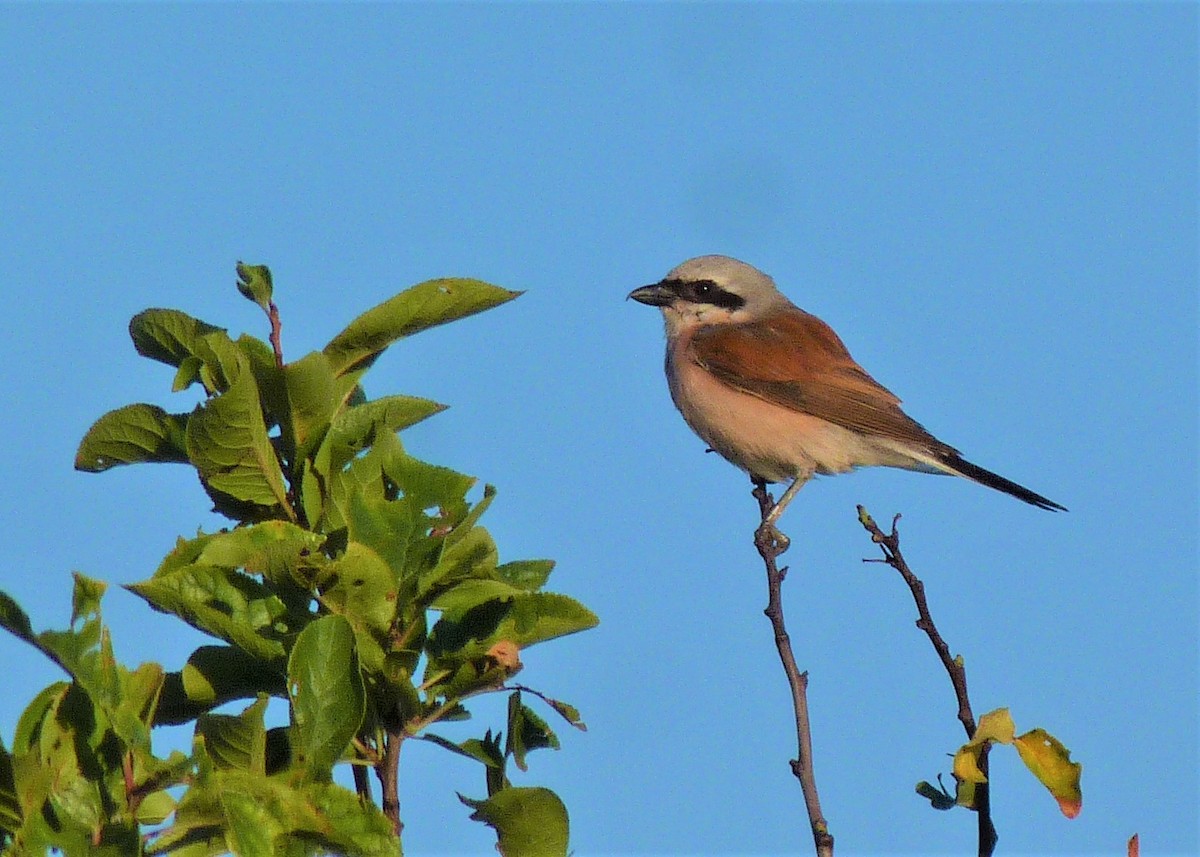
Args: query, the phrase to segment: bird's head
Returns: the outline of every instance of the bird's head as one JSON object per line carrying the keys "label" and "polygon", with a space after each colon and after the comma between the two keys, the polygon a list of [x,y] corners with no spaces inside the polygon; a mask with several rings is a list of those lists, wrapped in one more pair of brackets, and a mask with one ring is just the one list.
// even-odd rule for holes
{"label": "bird's head", "polygon": [[789,302],[777,289],[772,278],[752,266],[733,258],[720,255],[706,255],[687,260],[673,269],[660,282],[633,290],[628,297],[645,304],[662,308],[669,336],[692,326],[746,322],[760,319]]}

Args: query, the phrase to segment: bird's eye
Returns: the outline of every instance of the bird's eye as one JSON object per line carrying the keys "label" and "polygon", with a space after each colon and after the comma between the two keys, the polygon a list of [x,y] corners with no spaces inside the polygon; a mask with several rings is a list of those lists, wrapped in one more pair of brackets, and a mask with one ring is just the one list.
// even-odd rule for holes
{"label": "bird's eye", "polygon": [[697,297],[706,297],[710,295],[713,289],[712,283],[707,282],[700,282],[695,285],[695,293]]}

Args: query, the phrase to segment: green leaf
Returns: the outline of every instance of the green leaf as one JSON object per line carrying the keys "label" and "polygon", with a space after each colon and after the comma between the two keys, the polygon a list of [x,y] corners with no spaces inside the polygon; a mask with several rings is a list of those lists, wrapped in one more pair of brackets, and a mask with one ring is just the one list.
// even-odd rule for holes
{"label": "green leaf", "polygon": [[300,629],[293,626],[304,618],[290,616],[286,606],[272,590],[248,575],[230,569],[198,565],[191,565],[165,573],[158,572],[152,579],[126,587],[147,601],[155,609],[176,615],[200,630],[238,646],[255,657],[268,660],[282,657],[286,651],[282,641]]}
{"label": "green leaf", "polygon": [[311,783],[303,786],[303,793],[313,808],[315,818],[321,822],[321,828],[313,832],[322,846],[330,851],[350,857],[402,857],[400,842],[393,832],[391,823],[373,803],[361,801],[356,794],[343,787],[326,783]]}
{"label": "green leaf", "polygon": [[475,478],[444,467],[427,463],[413,457],[404,452],[398,438],[393,433],[376,439],[376,448],[382,450],[381,461],[383,472],[420,508],[432,508],[439,507],[448,514],[445,524],[452,527],[458,524],[466,513],[467,505],[465,495],[476,482]]}
{"label": "green leaf", "polygon": [[132,672],[122,665],[115,665],[118,688],[116,704],[104,704],[105,709],[111,720],[113,730],[131,749],[140,749],[149,752],[151,747],[150,728],[165,679],[163,668],[157,663],[150,662],[141,664]]}
{"label": "green leaf", "polygon": [[191,416],[187,427],[186,442],[189,459],[197,469],[206,488],[234,499],[267,507],[280,506],[293,521],[296,516],[289,503],[280,464],[268,437],[256,384],[240,354],[241,366],[228,389],[197,409]]}
{"label": "green leaf", "polygon": [[528,591],[537,591],[545,584],[555,565],[554,560],[526,560],[510,562],[499,565],[495,570],[495,577],[515,587]]}
{"label": "green leaf", "polygon": [[587,728],[586,724],[582,721],[580,711],[574,706],[560,700],[547,697],[543,697],[543,700],[571,725],[581,731],[586,732]]}
{"label": "green leaf", "polygon": [[[396,857],[401,854],[398,839],[392,834],[390,823],[373,804],[361,801],[356,794],[343,787],[327,783],[296,783],[275,777],[268,778],[235,770],[220,770],[199,778],[181,799],[174,824],[157,839],[151,851],[188,857],[233,852],[241,855],[334,853],[348,857]],[[194,846],[202,850],[183,850]]]}
{"label": "green leaf", "polygon": [[180,363],[172,382],[171,392],[180,392],[201,381],[201,372],[205,363],[198,357],[193,354],[184,358]]}
{"label": "green leaf", "polygon": [[188,722],[203,713],[232,700],[255,697],[259,692],[281,697],[286,694],[286,680],[281,668],[251,655],[239,648],[228,646],[201,646],[194,651],[181,671],[166,674],[154,721],[155,725],[174,725]]}
{"label": "green leaf", "polygon": [[5,833],[13,833],[21,827],[23,819],[23,815],[20,802],[18,798],[16,782],[14,775],[12,757],[5,748],[2,739],[0,739],[0,841],[2,841]]}
{"label": "green leaf", "polygon": [[340,403],[336,397],[334,375],[327,356],[321,352],[312,352],[300,360],[286,365],[283,370],[283,375],[289,407],[289,417],[286,434],[293,461],[302,461],[323,438]]}
{"label": "green leaf", "polygon": [[469,739],[461,743],[455,743],[439,735],[426,732],[414,737],[430,742],[451,752],[479,762],[490,768],[501,770],[505,767],[504,753],[493,743],[476,739]]}
{"label": "green leaf", "polygon": [[430,605],[431,609],[439,610],[453,616],[460,616],[470,609],[491,600],[510,600],[523,592],[505,582],[492,579],[469,579],[460,582],[442,593]]}
{"label": "green leaf", "polygon": [[301,507],[305,520],[311,526],[322,531],[327,531],[323,524],[325,501],[325,493],[322,482],[312,467],[306,466],[302,469],[301,482]]}
{"label": "green leaf", "polygon": [[196,355],[201,361],[199,376],[208,393],[213,394],[225,392],[242,372],[246,358],[244,350],[234,343],[225,331],[219,330],[200,336],[196,343]]}
{"label": "green leaf", "polygon": [[[447,546],[436,566],[418,577],[417,596],[422,597],[437,591],[442,591],[471,578],[490,578],[496,567],[498,553],[494,542],[485,528],[475,527],[455,543]],[[515,594],[517,590],[497,581],[491,581],[498,588],[503,588]]]}
{"label": "green leaf", "polygon": [[168,792],[160,790],[149,794],[139,803],[136,814],[136,819],[139,824],[146,825],[157,825],[162,823],[175,811],[176,801]]}
{"label": "green leaf", "polygon": [[1058,803],[1061,811],[1068,818],[1075,818],[1082,809],[1082,796],[1080,784],[1082,764],[1070,761],[1070,752],[1061,742],[1040,727],[1015,738],[1015,743],[1021,759],[1029,769],[1050,792]]}
{"label": "green leaf", "polygon": [[133,404],[109,412],[94,423],[80,443],[75,459],[75,469],[87,472],[101,472],[117,465],[145,462],[165,462],[188,463],[185,435],[189,414],[170,414],[157,406],[146,404]]}
{"label": "green leaf", "polygon": [[566,808],[555,793],[545,788],[510,787],[502,789],[486,800],[476,801],[459,795],[460,800],[474,810],[470,819],[483,822],[497,831],[499,852],[505,857],[563,857],[567,854],[569,825]]}
{"label": "green leaf", "polygon": [[197,353],[197,346],[203,335],[225,330],[194,318],[178,310],[166,309],[148,309],[133,317],[129,326],[130,335],[139,355],[179,368],[185,359]]}
{"label": "green leaf", "polygon": [[351,542],[344,554],[330,565],[322,594],[322,601],[328,609],[344,617],[354,630],[358,641],[358,657],[369,672],[377,672],[383,668],[386,641],[395,618],[397,596],[395,574],[378,554],[358,542]]}
{"label": "green leaf", "polygon": [[174,547],[164,558],[154,573],[155,577],[177,571],[195,563],[206,545],[220,534],[208,534],[200,532],[194,539],[187,539],[177,537]]}
{"label": "green leaf", "polygon": [[446,409],[445,405],[422,398],[406,396],[390,396],[351,406],[339,412],[332,420],[329,431],[316,456],[316,465],[322,474],[328,476],[331,472],[339,471],[356,455],[373,444],[377,436],[400,431]]}
{"label": "green leaf", "polygon": [[381,494],[370,493],[366,490],[358,490],[349,497],[347,524],[351,540],[370,549],[385,562],[392,571],[394,581],[398,579],[404,567],[409,542],[417,525],[417,518],[412,503],[405,500],[388,500]]}
{"label": "green leaf", "polygon": [[[66,821],[80,829],[92,832],[99,831],[106,816],[98,782],[90,778],[77,768],[63,765],[57,772],[56,786],[49,796],[49,803],[58,819]],[[61,740],[72,741],[69,733],[65,733]]]}
{"label": "green leaf", "polygon": [[29,617],[15,600],[5,592],[0,591],[0,626],[14,635],[30,644],[37,645],[36,638]]}
{"label": "green leaf", "polygon": [[108,586],[103,581],[95,580],[75,571],[73,575],[73,587],[71,625],[75,625],[81,618],[99,617],[100,607],[100,602]]}
{"label": "green leaf", "polygon": [[332,769],[360,728],[365,712],[365,693],[355,647],[355,634],[349,622],[341,616],[326,616],[309,624],[296,640],[288,664],[289,693],[292,704],[293,726],[293,750],[298,763],[313,780],[329,780]]}
{"label": "green leaf", "polygon": [[269,313],[273,292],[271,272],[266,265],[249,265],[238,261],[236,267],[238,277],[237,288],[242,295],[262,308],[264,312]]}
{"label": "green leaf", "polygon": [[268,700],[267,696],[261,696],[238,716],[219,714],[202,714],[196,719],[195,735],[203,738],[207,754],[218,769],[234,769],[262,775],[266,774],[266,733],[264,718]]}
{"label": "green leaf", "polygon": [[519,769],[523,771],[527,771],[526,754],[535,749],[545,748],[560,749],[560,742],[545,720],[521,702],[521,693],[515,690],[509,697],[508,708],[508,724],[506,753],[511,754]]}
{"label": "green leaf", "polygon": [[266,857],[277,853],[276,843],[285,831],[285,827],[274,815],[258,795],[229,790],[224,790],[220,797],[228,825],[228,843],[230,851],[238,855],[262,855]]}
{"label": "green leaf", "polygon": [[0,626],[36,648],[103,700],[112,702],[115,689],[116,676],[110,646],[98,652],[104,632],[98,615],[99,599],[105,585],[76,573],[74,590],[72,624],[85,617],[79,628],[66,631],[50,630],[34,634],[28,617],[16,602],[6,594],[0,591]]}
{"label": "green leaf", "polygon": [[594,627],[598,622],[597,616],[578,602],[567,596],[549,593],[520,593],[509,602],[489,601],[472,608],[456,618],[443,615],[431,632],[429,646],[431,653],[458,652],[467,656],[477,656],[484,653],[495,641],[509,641],[524,649],[534,644]]}
{"label": "green leaf", "polygon": [[23,756],[30,754],[37,746],[41,725],[47,714],[58,702],[71,686],[66,682],[60,681],[53,683],[42,690],[26,707],[19,718],[14,734],[13,751],[16,756]]}
{"label": "green leaf", "polygon": [[304,557],[318,551],[324,539],[321,535],[285,521],[273,520],[210,535],[192,558],[196,564],[245,569],[249,573],[262,575],[265,579],[276,583],[289,582],[295,579],[293,572]]}
{"label": "green leaf", "polygon": [[[36,756],[38,765],[51,772],[53,785],[46,797],[50,809],[63,825],[91,833],[97,830],[106,816],[99,785],[106,777],[120,771],[120,757],[100,748],[107,726],[102,712],[98,710],[86,692],[77,684],[71,684],[51,699],[40,720],[31,729],[30,751]],[[29,806],[24,813],[28,816],[39,807]]]}
{"label": "green leaf", "polygon": [[574,599],[564,595],[549,593],[526,593],[514,599],[514,606],[494,638],[511,641],[524,649],[534,644],[594,627],[599,621],[595,614]]}
{"label": "green leaf", "polygon": [[369,367],[384,349],[396,341],[425,329],[471,315],[509,301],[521,294],[474,279],[450,278],[427,281],[410,288],[361,315],[353,321],[323,349],[330,358],[335,374],[340,375],[355,369]]}
{"label": "green leaf", "polygon": [[936,787],[926,781],[920,781],[916,787],[916,792],[930,802],[932,808],[943,811],[953,809],[957,804],[956,797],[948,792],[944,787]]}
{"label": "green leaf", "polygon": [[255,380],[260,396],[265,421],[268,428],[286,423],[289,408],[283,368],[278,365],[272,346],[260,339],[243,333],[232,345],[245,359]]}
{"label": "green leaf", "polygon": [[[440,510],[440,515],[437,521],[439,529],[444,529],[447,524],[446,518],[452,518],[456,521],[445,537],[445,548],[449,549],[469,536],[476,535],[476,524],[492,503],[497,493],[495,487],[489,484],[485,484],[481,500],[473,505],[461,517],[453,508],[447,509],[443,506]],[[494,557],[489,563],[490,571],[494,571],[497,561]]]}

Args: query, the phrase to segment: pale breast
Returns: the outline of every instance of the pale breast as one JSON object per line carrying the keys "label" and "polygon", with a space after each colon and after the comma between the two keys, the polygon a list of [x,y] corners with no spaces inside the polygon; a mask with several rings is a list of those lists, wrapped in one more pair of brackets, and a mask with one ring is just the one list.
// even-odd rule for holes
{"label": "pale breast", "polygon": [[927,469],[926,465],[897,444],[875,437],[864,436],[823,419],[778,405],[729,387],[690,360],[673,360],[668,351],[667,372],[672,398],[687,423],[710,447],[732,463],[753,475],[775,482],[790,481],[798,476],[827,475],[847,472],[857,467],[875,465]]}

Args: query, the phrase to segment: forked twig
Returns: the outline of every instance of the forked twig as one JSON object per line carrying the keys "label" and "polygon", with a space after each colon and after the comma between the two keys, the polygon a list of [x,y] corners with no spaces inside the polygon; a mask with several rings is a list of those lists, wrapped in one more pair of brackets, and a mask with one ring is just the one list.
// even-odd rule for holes
{"label": "forked twig", "polygon": [[[897,523],[901,516],[895,514],[890,533],[884,533],[862,505],[857,507],[859,521],[883,552],[883,560],[863,560],[867,562],[883,562],[897,570],[911,591],[919,616],[916,626],[927,634],[951,680],[958,704],[958,717],[969,740],[974,738],[977,726],[968,695],[965,667],[961,659],[953,656],[949,647],[939,633],[929,611],[923,583],[909,568],[900,550]],[[990,797],[989,784],[985,782],[976,786],[975,797],[978,825],[978,857],[990,857],[993,853],[998,839],[990,814]],[[985,744],[981,750],[978,762],[980,770],[986,777],[988,773],[988,755],[989,745]]]}

